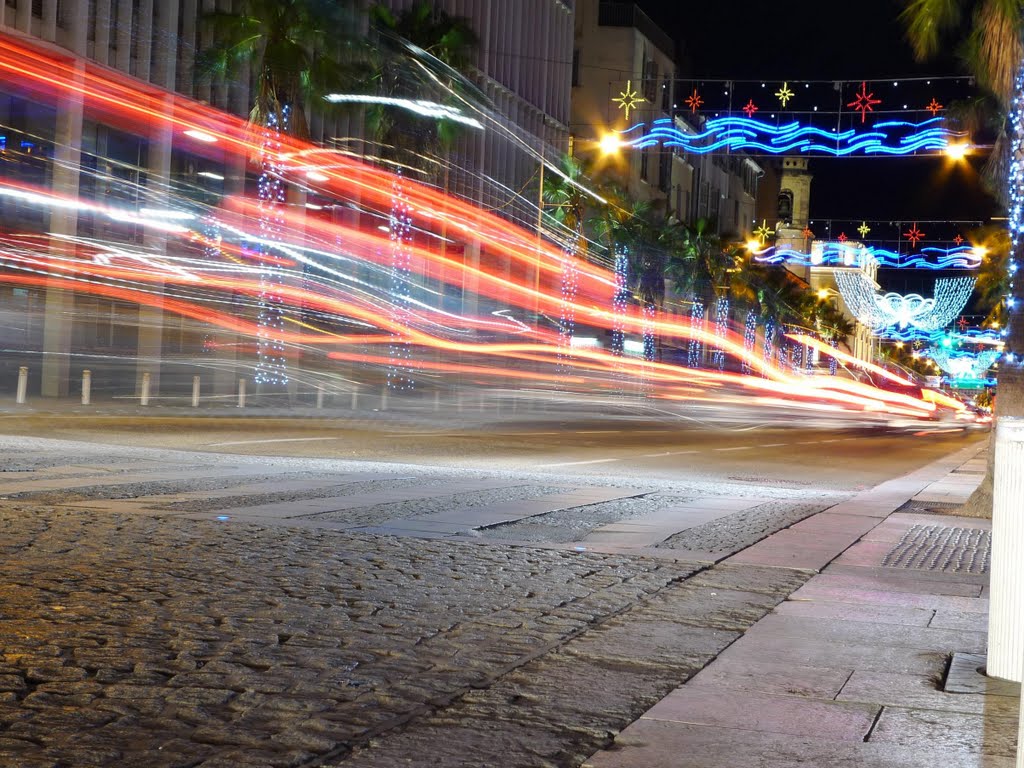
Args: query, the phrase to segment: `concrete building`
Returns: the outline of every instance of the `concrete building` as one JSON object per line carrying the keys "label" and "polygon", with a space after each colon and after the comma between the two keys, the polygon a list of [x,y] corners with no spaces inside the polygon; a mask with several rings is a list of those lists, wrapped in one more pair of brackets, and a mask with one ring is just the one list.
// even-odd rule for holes
{"label": "concrete building", "polygon": [[[446,0],[438,3],[450,13],[467,17],[480,39],[473,78],[494,105],[493,115],[503,128],[463,138],[452,153],[451,191],[529,224],[536,219],[536,208],[513,200],[511,194],[539,173],[538,152],[554,155],[568,149],[574,1],[570,0]],[[153,204],[173,192],[199,190],[215,202],[224,194],[251,193],[256,172],[241,156],[221,165],[191,154],[178,138],[140,126],[110,125],[91,120],[80,101],[55,104],[34,103],[0,85],[0,122],[8,148],[28,141],[32,149],[5,154],[8,176],[87,200],[126,195],[125,205]],[[16,327],[8,336],[9,346],[24,350],[22,358],[0,361],[0,366],[31,365],[33,390],[52,397],[70,394],[91,359],[137,361],[114,374],[121,385],[134,377],[137,393],[145,375],[154,396],[177,358],[194,358],[197,354],[230,356],[215,366],[221,390],[234,384],[237,338],[131,303],[48,288],[25,289],[0,286],[0,307],[9,308]],[[195,54],[213,43],[201,16],[208,11],[238,7],[229,0],[11,0],[0,6],[0,28],[80,59],[107,66],[171,93],[177,92],[243,117],[251,107],[255,79],[246,70],[227,81],[197,82],[193,69]],[[73,212],[38,212],[4,199],[1,212],[9,226],[59,237],[90,236],[116,238],[159,254],[166,246],[162,239],[132,230],[95,229],[95,223]],[[364,129],[359,111],[329,116],[308,104],[311,140],[363,148]],[[351,33],[366,33],[366,15],[353,17]],[[103,388],[102,372],[93,371],[95,388]],[[397,11],[411,3],[397,0],[391,4]],[[466,244],[467,259],[472,259],[473,244]],[[3,369],[5,382],[13,376]]]}
{"label": "concrete building", "polygon": [[[572,75],[572,116],[570,126],[574,139],[574,154],[584,162],[596,159],[601,138],[611,130],[622,130],[639,122],[649,123],[656,119],[671,119],[674,110],[675,48],[673,40],[633,3],[577,0]],[[667,201],[672,183],[672,153],[658,146],[633,152],[625,152],[608,166],[634,199]]]}

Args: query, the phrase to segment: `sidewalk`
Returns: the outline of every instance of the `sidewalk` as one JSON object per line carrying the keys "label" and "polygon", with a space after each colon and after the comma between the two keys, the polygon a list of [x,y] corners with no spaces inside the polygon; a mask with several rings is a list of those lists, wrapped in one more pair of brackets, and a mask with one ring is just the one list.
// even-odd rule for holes
{"label": "sidewalk", "polygon": [[1014,766],[1019,687],[979,675],[986,649],[990,520],[897,510],[902,507],[921,509],[964,501],[984,476],[984,446],[974,445],[902,478],[887,482],[778,533],[725,561],[813,570],[817,574],[684,685],[672,692],[617,736],[615,745],[590,757],[587,768],[732,768],[742,765],[766,768],[852,766],[874,768],[921,768],[939,766]]}

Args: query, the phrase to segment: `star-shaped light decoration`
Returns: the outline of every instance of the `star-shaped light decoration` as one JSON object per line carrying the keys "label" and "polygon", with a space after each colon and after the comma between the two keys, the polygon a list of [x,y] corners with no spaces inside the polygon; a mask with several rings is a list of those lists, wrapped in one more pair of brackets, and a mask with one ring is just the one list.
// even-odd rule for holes
{"label": "star-shaped light decoration", "polygon": [[904,237],[906,237],[911,244],[912,247],[916,247],[917,242],[924,238],[925,233],[919,230],[916,222],[912,225],[911,229],[904,233]]}
{"label": "star-shaped light decoration", "polygon": [[753,118],[754,113],[759,109],[753,102],[751,98],[747,104],[741,109],[746,113],[749,118]]}
{"label": "star-shaped light decoration", "polygon": [[755,229],[753,233],[758,239],[761,244],[764,245],[769,237],[775,234],[774,230],[770,229],[767,225],[766,220],[763,219],[761,226]]}
{"label": "star-shaped light decoration", "polygon": [[692,112],[695,113],[700,106],[704,103],[704,100],[700,97],[696,88],[694,88],[692,94],[684,101],[690,107]]}
{"label": "star-shaped light decoration", "polygon": [[814,234],[806,225],[801,234],[805,238],[813,238]]}
{"label": "star-shaped light decoration", "polygon": [[954,243],[959,247],[964,241],[964,239],[961,235],[957,234],[953,239]]}
{"label": "star-shaped light decoration", "polygon": [[840,243],[844,243],[846,242],[848,238],[845,233],[846,232],[841,232],[837,239]]}
{"label": "star-shaped light decoration", "polygon": [[856,229],[860,234],[861,238],[865,238],[871,229],[866,223],[866,221],[862,221],[862,224]]}
{"label": "star-shaped light decoration", "polygon": [[846,105],[862,113],[862,123],[866,122],[866,112],[873,111],[873,106],[881,103],[881,100],[873,98],[873,92],[868,92],[866,86],[866,81],[862,81],[861,90],[857,92],[855,100]]}
{"label": "star-shaped light decoration", "polygon": [[788,82],[784,82],[782,87],[775,94],[779,99],[783,108],[787,107],[787,102],[796,94],[788,88]]}
{"label": "star-shaped light decoration", "polygon": [[612,101],[619,104],[619,108],[624,110],[626,120],[629,121],[629,112],[636,109],[638,105],[646,101],[636,90],[632,88],[631,80],[627,80],[626,89],[620,93],[618,98],[612,99]]}
{"label": "star-shaped light decoration", "polygon": [[925,106],[925,109],[931,112],[934,118],[938,111],[943,110],[944,105],[940,103],[933,97],[930,103]]}
{"label": "star-shaped light decoration", "polygon": [[968,324],[968,322],[965,317],[961,317],[958,321],[958,325],[961,331],[965,330]]}

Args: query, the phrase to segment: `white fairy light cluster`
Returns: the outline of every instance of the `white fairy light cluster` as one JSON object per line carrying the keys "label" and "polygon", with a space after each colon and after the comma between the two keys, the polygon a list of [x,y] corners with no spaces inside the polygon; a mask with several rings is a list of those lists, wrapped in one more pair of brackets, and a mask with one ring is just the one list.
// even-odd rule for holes
{"label": "white fairy light cluster", "polygon": [[571,348],[575,330],[575,304],[578,292],[579,282],[579,265],[576,258],[578,246],[578,236],[573,238],[570,244],[563,248],[561,262],[561,291],[559,341],[559,357],[563,357]]}
{"label": "white fairy light cluster", "polygon": [[[1008,216],[1008,226],[1011,243],[1008,264],[1008,289],[1007,306],[1012,308],[1014,300],[1014,289],[1018,265],[1017,256],[1024,225],[1024,160],[1024,99],[1021,95],[1024,84],[1024,66],[1017,74],[1014,90],[1014,96],[1010,112],[1010,154],[1008,186],[1009,205]],[[1019,364],[1024,361],[1024,350],[1007,350],[1006,355],[1007,362]]]}
{"label": "white fairy light cluster", "polygon": [[[704,330],[705,322],[705,311],[704,304],[694,299],[691,309],[690,323],[692,331],[699,332]],[[703,345],[695,335],[689,342],[687,357],[687,363],[688,367],[695,368],[700,366],[701,361],[703,354]]]}
{"label": "white fairy light cluster", "polygon": [[[717,338],[724,339],[728,330],[728,326],[729,310],[730,306],[728,298],[721,297],[716,300],[715,311],[715,333]],[[717,346],[712,354],[712,364],[716,366],[720,370],[724,370],[726,354],[722,346]]]}
{"label": "white fairy light cluster", "polygon": [[774,351],[775,325],[774,320],[770,318],[766,320],[764,331],[763,355],[765,363],[770,365],[772,361]]}
{"label": "white fairy light cluster", "polygon": [[[280,292],[284,279],[283,270],[265,263],[260,269],[260,282],[257,349],[257,362],[254,375],[255,383],[276,386],[286,385],[288,381],[283,339],[284,327],[283,301]],[[281,169],[278,159],[281,147],[280,135],[288,130],[289,109],[287,105],[282,108],[280,120],[275,112],[270,113],[264,135],[262,151],[263,167],[258,183],[259,225],[262,242],[281,240],[283,227],[283,209],[287,192],[281,177]],[[266,245],[260,244],[256,251],[265,256],[270,251]]]}
{"label": "white fairy light cluster", "polygon": [[[405,191],[401,169],[397,170],[392,186],[391,212],[389,219],[389,232],[391,244],[392,267],[391,272],[391,317],[400,328],[409,325],[411,265],[411,250],[409,246],[412,229],[410,209]],[[387,385],[390,390],[407,391],[414,388],[414,382],[408,374],[412,346],[396,332],[389,347],[390,364],[387,375]]]}
{"label": "white fairy light cluster", "polygon": [[942,370],[954,378],[981,378],[985,373],[999,358],[1002,353],[1000,349],[991,349],[973,353],[956,352],[950,349],[939,347],[933,347],[927,349],[923,354],[936,362]]}
{"label": "white fairy light cluster", "polygon": [[[756,339],[758,324],[758,317],[755,311],[752,310],[747,313],[744,330],[744,350],[748,353],[753,353],[756,343]],[[750,374],[753,369],[745,357],[742,362],[742,372],[745,374]]]}
{"label": "white fairy light cluster", "polygon": [[958,316],[973,292],[975,281],[974,277],[943,278],[936,281],[933,298],[925,298],[918,294],[879,293],[872,282],[863,273],[839,270],[835,274],[835,280],[846,304],[857,319],[877,335],[886,335],[888,330],[904,331],[909,328],[927,332],[943,328]]}
{"label": "white fairy light cluster", "polygon": [[622,355],[624,350],[625,322],[630,296],[628,288],[628,251],[625,246],[616,246],[614,266],[614,293],[612,303],[613,309],[612,332],[612,345],[611,350],[614,355]]}

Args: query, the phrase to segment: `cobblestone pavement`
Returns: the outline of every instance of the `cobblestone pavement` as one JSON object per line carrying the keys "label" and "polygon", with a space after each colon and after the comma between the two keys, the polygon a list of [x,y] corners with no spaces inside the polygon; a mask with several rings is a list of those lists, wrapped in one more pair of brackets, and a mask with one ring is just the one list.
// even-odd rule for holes
{"label": "cobblestone pavement", "polygon": [[[669,548],[659,557],[515,546],[493,541],[379,536],[318,526],[447,510],[484,508],[513,499],[541,508],[554,491],[597,486],[595,481],[350,462],[246,458],[83,446],[61,442],[0,439],[1,467],[0,502],[0,765],[36,767],[306,766],[577,766],[660,698],[695,673],[806,580],[808,573],[789,569],[685,562]],[[564,509],[564,518],[578,520],[595,507],[594,525],[642,512],[638,494],[662,504],[710,494],[710,488],[607,480],[620,499]],[[743,530],[806,515],[811,492],[745,488],[751,498],[774,498],[775,517],[764,513]],[[327,505],[303,521],[242,519],[234,510],[314,499]],[[717,543],[721,551],[743,545],[723,527]]]}

